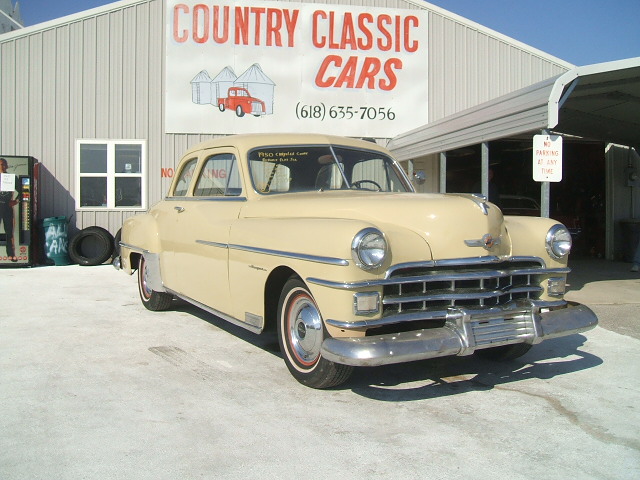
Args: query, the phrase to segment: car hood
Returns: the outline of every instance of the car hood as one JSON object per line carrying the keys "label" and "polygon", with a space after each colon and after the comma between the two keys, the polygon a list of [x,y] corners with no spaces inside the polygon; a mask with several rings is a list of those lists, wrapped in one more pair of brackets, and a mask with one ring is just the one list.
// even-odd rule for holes
{"label": "car hood", "polygon": [[[509,255],[512,247],[505,228],[502,212],[494,205],[467,194],[438,194],[392,193],[356,191],[325,191],[264,196],[246,204],[241,215],[246,218],[292,218],[353,219],[369,222],[387,235],[399,229],[407,229],[420,236],[430,247],[433,259],[473,257],[488,255]],[[394,238],[389,238],[392,247]]]}

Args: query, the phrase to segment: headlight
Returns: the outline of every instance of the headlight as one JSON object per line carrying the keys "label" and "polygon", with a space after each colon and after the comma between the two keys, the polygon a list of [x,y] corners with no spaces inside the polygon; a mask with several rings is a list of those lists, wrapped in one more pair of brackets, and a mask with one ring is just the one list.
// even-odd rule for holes
{"label": "headlight", "polygon": [[352,242],[352,256],[356,264],[362,269],[367,270],[378,268],[383,264],[387,253],[387,244],[383,234],[378,230],[374,228],[367,228],[360,231],[354,238]]}
{"label": "headlight", "polygon": [[555,259],[559,259],[567,255],[570,251],[572,244],[571,236],[568,230],[561,224],[556,224],[549,229],[546,238],[546,248],[549,254]]}

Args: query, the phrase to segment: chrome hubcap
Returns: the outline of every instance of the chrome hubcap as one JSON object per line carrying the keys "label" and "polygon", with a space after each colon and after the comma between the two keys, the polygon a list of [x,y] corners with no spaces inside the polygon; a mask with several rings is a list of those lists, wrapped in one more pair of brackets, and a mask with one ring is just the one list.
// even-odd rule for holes
{"label": "chrome hubcap", "polygon": [[146,262],[144,262],[142,267],[141,278],[141,285],[144,293],[146,297],[150,297],[152,293],[152,291],[148,286],[148,271]]}
{"label": "chrome hubcap", "polygon": [[316,361],[320,354],[320,349],[323,337],[322,322],[320,314],[314,303],[305,295],[299,295],[294,301],[290,311],[289,335],[293,352],[299,362],[306,365],[311,365]]}

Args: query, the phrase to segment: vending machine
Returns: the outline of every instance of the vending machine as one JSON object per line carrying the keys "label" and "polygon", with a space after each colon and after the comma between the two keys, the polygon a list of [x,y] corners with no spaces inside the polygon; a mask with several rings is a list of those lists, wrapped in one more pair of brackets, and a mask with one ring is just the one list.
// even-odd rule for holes
{"label": "vending machine", "polygon": [[38,232],[37,228],[39,163],[33,157],[0,155],[0,267],[15,266],[29,266],[38,263]]}

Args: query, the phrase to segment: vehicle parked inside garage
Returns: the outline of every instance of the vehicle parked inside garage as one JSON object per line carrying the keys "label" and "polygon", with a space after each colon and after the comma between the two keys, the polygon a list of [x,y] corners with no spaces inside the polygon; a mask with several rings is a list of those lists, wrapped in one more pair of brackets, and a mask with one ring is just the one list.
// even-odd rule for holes
{"label": "vehicle parked inside garage", "polygon": [[120,255],[113,264],[131,274],[137,270],[141,302],[150,310],[168,309],[176,296],[255,333],[276,329],[285,363],[294,377],[303,384],[317,388],[331,387],[346,381],[354,366],[374,366],[442,356],[480,354],[497,359],[513,359],[544,339],[585,331],[597,325],[597,317],[586,307],[563,300],[571,238],[567,229],[550,218],[504,217],[500,210],[480,196],[464,194],[418,194],[387,150],[369,142],[331,135],[235,135],[205,142],[185,152],[166,198],[145,214],[129,218],[122,227]]}

